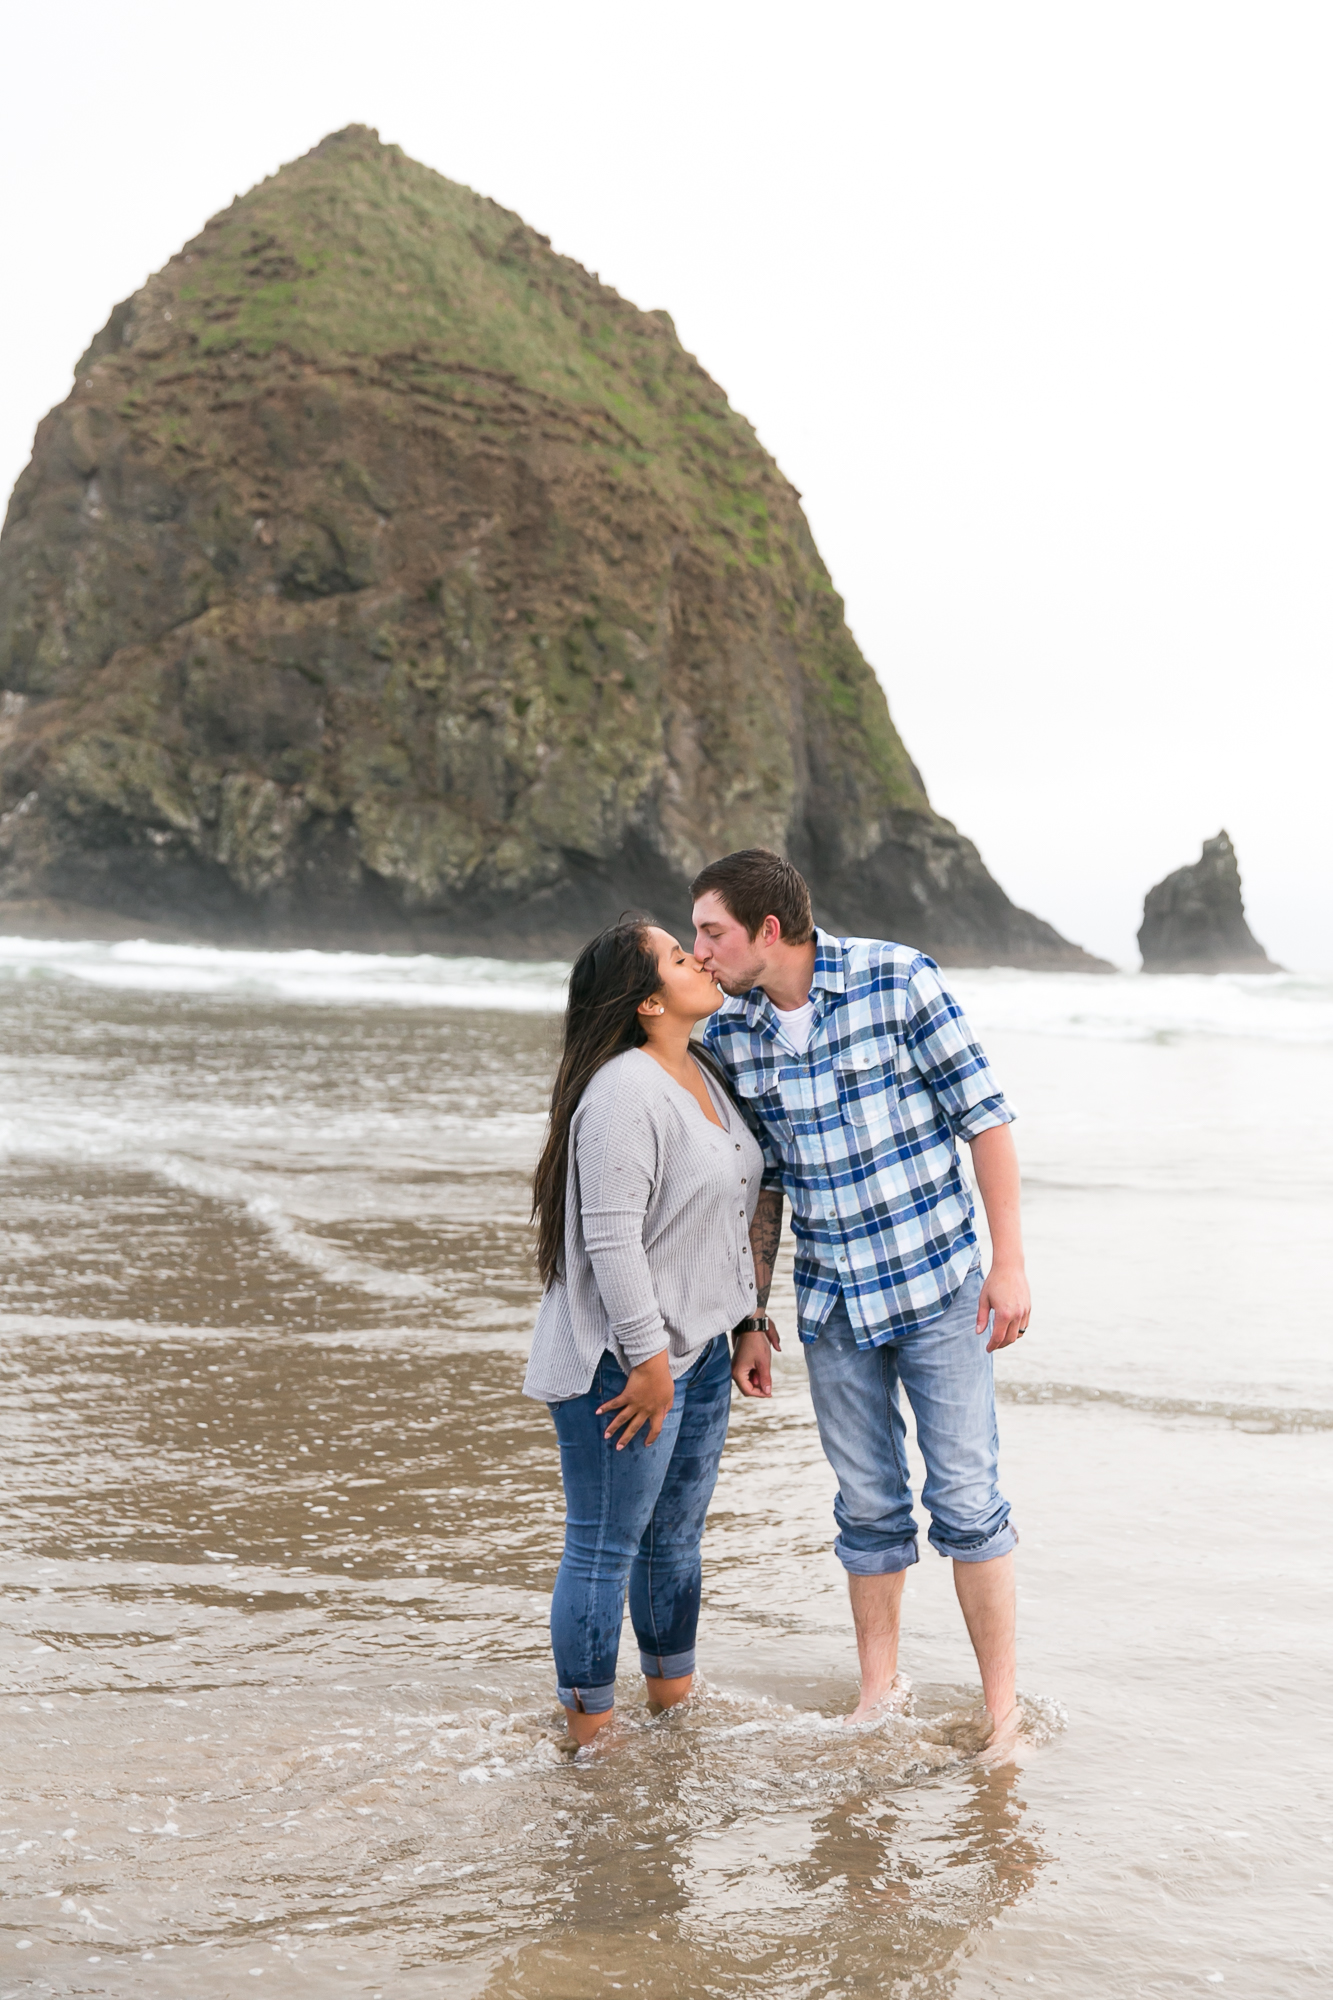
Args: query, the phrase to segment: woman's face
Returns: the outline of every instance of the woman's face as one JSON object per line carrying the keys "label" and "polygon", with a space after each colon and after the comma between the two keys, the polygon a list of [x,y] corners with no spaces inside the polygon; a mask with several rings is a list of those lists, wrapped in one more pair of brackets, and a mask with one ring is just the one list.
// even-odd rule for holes
{"label": "woman's face", "polygon": [[[676,939],[657,927],[649,927],[646,938],[656,958],[661,982],[660,989],[640,1011],[646,1027],[655,1019],[677,1018],[694,1022],[715,1012],[724,996],[711,974],[704,971],[697,958],[683,949]],[[661,1017],[654,1012],[659,1005],[665,1010]]]}

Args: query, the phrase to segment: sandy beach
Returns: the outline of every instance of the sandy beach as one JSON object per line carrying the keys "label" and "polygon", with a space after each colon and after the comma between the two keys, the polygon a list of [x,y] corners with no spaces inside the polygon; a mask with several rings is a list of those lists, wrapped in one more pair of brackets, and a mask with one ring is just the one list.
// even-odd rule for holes
{"label": "sandy beach", "polygon": [[1200,979],[961,973],[950,978],[1018,1111],[1035,1305],[1030,1337],[1000,1360],[1003,1477],[1020,1531],[1020,1676],[1034,1748],[1018,1770],[981,1771],[967,1757],[978,1688],[946,1565],[928,1554],[909,1579],[904,1656],[914,1695],[907,1714],[849,1733],[856,1664],[785,1263],[773,1307],[787,1340],[772,1406],[738,1405],[706,1540],[700,1697],[654,1723],[628,1681],[619,1742],[576,1765],[563,1748],[544,1624],[562,1524],[551,1426],[518,1391],[536,1297],[524,1218],[559,1016],[561,967],[543,965],[0,940],[0,1305],[5,1405],[1,1995],[230,1996],[242,1990],[489,2000],[762,1995],[768,2000],[1051,1992],[1075,2000],[1222,1991],[1265,2000],[1315,2000],[1332,1979],[1325,1522],[1333,1492],[1333,1368],[1323,1284],[1333,1170],[1333,978]]}

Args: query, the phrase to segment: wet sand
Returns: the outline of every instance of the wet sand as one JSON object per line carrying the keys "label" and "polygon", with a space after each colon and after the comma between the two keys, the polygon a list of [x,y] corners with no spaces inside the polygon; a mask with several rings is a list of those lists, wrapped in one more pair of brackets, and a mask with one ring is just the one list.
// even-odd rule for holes
{"label": "wet sand", "polygon": [[[738,1405],[708,1533],[700,1698],[654,1722],[627,1678],[621,1740],[576,1764],[562,1742],[544,1626],[562,1519],[550,1423],[517,1393],[535,1294],[525,1255],[526,1186],[555,1035],[550,1015],[132,992],[26,978],[0,989],[5,1572],[0,1994],[229,1996],[280,1981],[315,1995],[774,1997],[1188,1994],[1211,1988],[1276,2000],[1328,1991],[1332,1865],[1324,1527],[1333,1479],[1333,1375],[1320,1285],[1330,1190],[1330,1050],[1240,1039],[1094,1039],[997,1027],[985,1038],[1020,1111],[1037,1303],[1033,1332],[1002,1376],[1004,1473],[1020,1527],[1021,1675],[1037,1747],[1018,1771],[984,1772],[968,1756],[977,1687],[947,1568],[928,1552],[909,1580],[904,1665],[916,1686],[908,1715],[847,1732],[856,1674],[841,1574],[829,1551],[831,1491],[792,1338],[772,1406]],[[787,1272],[774,1311],[794,1333]]]}

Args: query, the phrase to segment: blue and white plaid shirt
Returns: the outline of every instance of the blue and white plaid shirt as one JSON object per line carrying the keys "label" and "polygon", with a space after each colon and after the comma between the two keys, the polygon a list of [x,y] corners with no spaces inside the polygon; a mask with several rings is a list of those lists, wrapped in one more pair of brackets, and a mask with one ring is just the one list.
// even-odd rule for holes
{"label": "blue and white plaid shirt", "polygon": [[773,1006],[760,988],[725,1004],[709,1021],[704,1043],[723,1067],[765,1153],[764,1187],[781,1187],[789,1199],[797,1248],[795,1271],[802,1340],[812,1340],[841,1292],[859,1345],[878,1345],[940,1317],[974,1263],[977,1242],[971,1193],[961,1171],[957,1144],[1014,1118],[959,1007],[946,990],[933,960],[904,946],[858,938],[839,939],[817,928],[810,1042],[803,1057],[786,1041]]}

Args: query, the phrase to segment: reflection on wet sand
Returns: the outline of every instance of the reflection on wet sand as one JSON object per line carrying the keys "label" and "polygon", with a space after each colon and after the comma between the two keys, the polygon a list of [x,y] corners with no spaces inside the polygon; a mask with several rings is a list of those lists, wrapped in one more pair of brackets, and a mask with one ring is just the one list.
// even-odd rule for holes
{"label": "reflection on wet sand", "polygon": [[[573,2000],[615,1979],[623,1990],[663,2000],[682,1993],[946,1993],[951,1968],[971,1933],[1023,1893],[1045,1857],[1021,1830],[1015,1773],[954,1772],[950,1784],[932,1783],[867,1742],[849,1764],[811,1744],[787,1761],[760,1757],[725,1784],[715,1769],[708,1774],[718,1820],[663,1833],[648,1801],[668,1786],[697,1805],[700,1769],[658,1758],[645,1770],[644,1745],[634,1743],[641,1781],[633,1795],[599,1772],[568,1822],[572,1835],[566,1904],[542,1938],[508,1956],[484,1989],[486,2000],[515,2000],[524,1993]],[[638,1803],[637,1823],[621,1816]],[[715,1735],[714,1717],[699,1736]]]}

